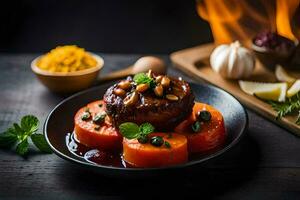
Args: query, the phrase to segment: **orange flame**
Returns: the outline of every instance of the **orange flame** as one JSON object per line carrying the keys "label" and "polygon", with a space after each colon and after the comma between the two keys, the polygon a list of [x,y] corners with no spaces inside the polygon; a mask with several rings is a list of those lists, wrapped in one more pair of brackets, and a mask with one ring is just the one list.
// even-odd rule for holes
{"label": "orange flame", "polygon": [[276,19],[276,25],[278,34],[279,34],[286,37],[291,39],[294,40],[296,39],[293,33],[292,34],[291,24],[292,23],[290,23],[295,12],[299,5],[299,0],[277,0]]}
{"label": "orange flame", "polygon": [[290,22],[298,7],[300,0],[255,0],[257,1],[249,0],[197,0],[197,10],[199,15],[204,19],[210,23],[211,30],[216,44],[226,43],[230,43],[236,40],[240,40],[244,45],[249,46],[253,37],[259,32],[265,30],[277,31],[280,34],[293,40],[296,39],[292,31]]}

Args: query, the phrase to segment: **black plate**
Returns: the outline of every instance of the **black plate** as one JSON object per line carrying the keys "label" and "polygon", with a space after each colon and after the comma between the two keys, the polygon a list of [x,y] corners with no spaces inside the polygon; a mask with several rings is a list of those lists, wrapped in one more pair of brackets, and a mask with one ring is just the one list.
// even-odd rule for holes
{"label": "black plate", "polygon": [[102,98],[105,91],[111,84],[110,83],[78,93],[64,100],[60,103],[51,111],[46,120],[44,126],[44,133],[49,144],[54,152],[59,156],[65,159],[93,169],[104,175],[113,176],[131,177],[150,176],[155,174],[159,174],[176,170],[191,166],[202,164],[216,157],[221,155],[237,144],[248,125],[248,119],[246,111],[240,103],[230,94],[216,87],[206,84],[197,84],[191,83],[191,86],[196,98],[196,101],[198,101],[212,105],[220,111],[224,117],[227,134],[227,144],[220,150],[207,156],[192,160],[185,164],[162,168],[124,168],[96,165],[89,162],[69,152],[68,148],[67,148],[65,139],[67,133],[71,133],[74,127],[73,118],[78,109],[84,106],[88,103]]}

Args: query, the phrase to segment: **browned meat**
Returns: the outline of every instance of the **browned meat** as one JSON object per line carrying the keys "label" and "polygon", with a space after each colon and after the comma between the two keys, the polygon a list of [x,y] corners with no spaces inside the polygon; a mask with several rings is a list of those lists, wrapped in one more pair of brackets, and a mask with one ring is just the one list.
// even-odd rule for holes
{"label": "browned meat", "polygon": [[[169,77],[170,81],[170,87],[164,88],[164,93],[162,97],[158,97],[150,87],[147,91],[137,93],[138,97],[134,104],[130,105],[125,105],[124,101],[130,97],[136,89],[136,85],[130,79],[127,79],[131,81],[131,87],[127,90],[125,94],[121,95],[116,95],[115,92],[118,87],[118,84],[111,86],[106,92],[104,96],[104,100],[106,104],[107,114],[112,117],[113,123],[117,126],[124,122],[134,122],[138,124],[148,122],[155,126],[156,130],[173,130],[177,124],[188,117],[192,110],[194,103],[194,96],[188,83],[179,78],[178,79]],[[168,93],[174,95],[179,98],[177,100],[170,100],[170,94],[167,98]]]}

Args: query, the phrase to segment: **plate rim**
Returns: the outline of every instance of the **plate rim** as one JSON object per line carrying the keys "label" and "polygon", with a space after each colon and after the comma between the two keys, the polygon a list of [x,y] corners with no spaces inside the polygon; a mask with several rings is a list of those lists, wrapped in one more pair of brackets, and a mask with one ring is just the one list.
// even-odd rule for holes
{"label": "plate rim", "polygon": [[54,153],[60,157],[64,159],[80,165],[83,165],[88,167],[112,170],[131,171],[154,171],[186,168],[189,167],[194,166],[198,164],[204,163],[209,160],[216,158],[225,153],[237,145],[244,135],[248,127],[249,123],[249,119],[248,114],[245,108],[238,99],[228,92],[216,86],[212,85],[208,83],[201,83],[189,82],[190,85],[196,87],[200,85],[211,88],[231,97],[241,106],[243,114],[245,118],[245,122],[244,126],[240,132],[239,132],[237,137],[225,147],[219,150],[218,151],[198,160],[190,161],[186,163],[170,166],[163,167],[145,168],[125,168],[110,166],[94,164],[76,159],[69,156],[63,153],[54,147],[51,143],[48,137],[47,128],[49,120],[54,111],[66,102],[85,93],[87,93],[105,86],[106,85],[112,85],[110,84],[106,84],[93,87],[76,93],[64,99],[55,106],[50,112],[47,116],[43,126],[43,133],[48,144]]}

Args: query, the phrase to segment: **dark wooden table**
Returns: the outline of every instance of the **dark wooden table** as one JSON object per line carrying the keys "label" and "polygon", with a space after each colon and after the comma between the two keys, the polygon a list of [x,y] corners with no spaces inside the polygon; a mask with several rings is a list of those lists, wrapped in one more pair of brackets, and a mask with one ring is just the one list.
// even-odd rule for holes
{"label": "dark wooden table", "polygon": [[[160,197],[164,195],[169,196],[176,194],[178,196],[209,196],[219,199],[300,199],[300,139],[249,110],[249,128],[245,137],[237,147],[219,159],[204,166],[189,169],[171,177],[163,177],[150,180],[128,180],[114,179],[102,176],[64,160],[53,154],[49,155],[41,154],[32,147],[29,156],[25,159],[8,150],[0,150],[0,199],[86,199],[115,199],[133,196],[143,198],[153,195]],[[18,121],[23,115],[33,114],[39,117],[43,122],[51,109],[64,98],[50,92],[39,83],[30,70],[30,62],[36,55],[22,54],[12,55],[0,54],[0,132],[4,130],[14,122]],[[103,74],[126,66],[134,62],[140,56],[136,55],[110,55],[104,54],[105,64]],[[171,67],[168,74],[181,75],[186,79],[192,81]],[[168,61],[167,56],[161,56]]]}

